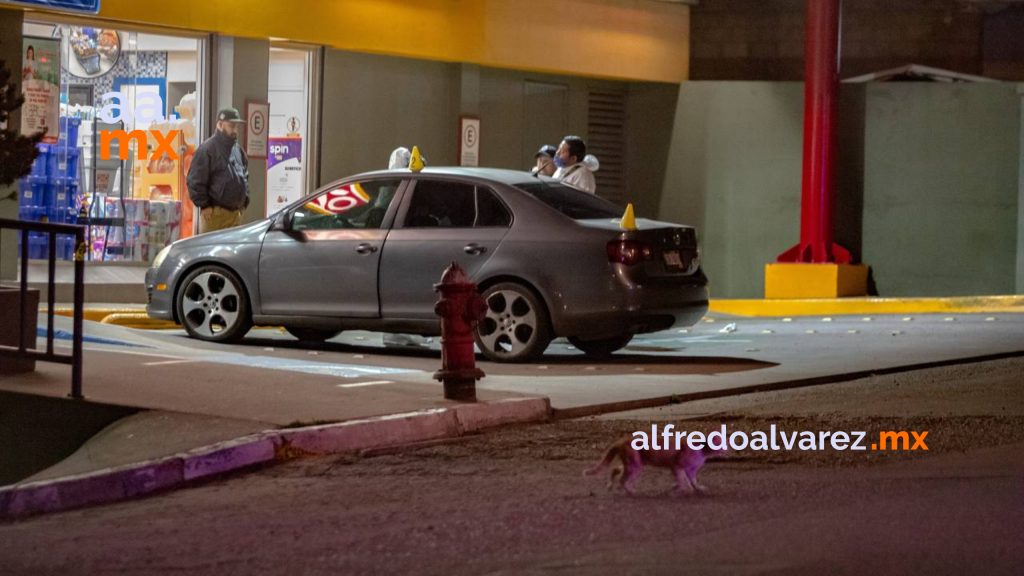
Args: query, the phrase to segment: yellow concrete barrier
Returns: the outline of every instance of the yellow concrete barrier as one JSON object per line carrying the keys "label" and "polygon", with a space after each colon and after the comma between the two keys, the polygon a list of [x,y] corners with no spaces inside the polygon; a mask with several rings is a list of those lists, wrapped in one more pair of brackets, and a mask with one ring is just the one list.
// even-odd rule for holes
{"label": "yellow concrete barrier", "polygon": [[1009,295],[1003,296],[954,297],[940,298],[847,298],[797,299],[716,299],[710,301],[709,312],[745,316],[799,316],[880,314],[979,313],[1024,313],[1024,295]]}
{"label": "yellow concrete barrier", "polygon": [[[1024,295],[929,298],[880,298],[876,297],[854,298],[759,299],[711,299],[709,306],[709,314],[769,317],[904,314],[929,314],[958,313],[963,314],[1024,313]],[[181,326],[169,321],[150,319],[145,312],[138,309],[110,308],[91,308],[84,311],[83,315],[85,320],[141,329],[175,329]],[[59,315],[71,317],[72,308],[60,308],[54,312]]]}
{"label": "yellow concrete barrier", "polygon": [[102,319],[101,323],[139,329],[148,329],[152,330],[169,329],[175,329],[181,326],[170,321],[149,318],[145,312],[132,312],[130,313],[117,313],[111,314]]}
{"label": "yellow concrete barrier", "polygon": [[[87,321],[102,322],[107,317],[114,314],[136,314],[140,313],[144,315],[146,314],[137,308],[86,308],[83,312],[83,319]],[[59,308],[55,309],[55,314],[67,317],[73,317],[73,309],[69,307],[67,308]],[[39,312],[47,311],[44,309]]]}

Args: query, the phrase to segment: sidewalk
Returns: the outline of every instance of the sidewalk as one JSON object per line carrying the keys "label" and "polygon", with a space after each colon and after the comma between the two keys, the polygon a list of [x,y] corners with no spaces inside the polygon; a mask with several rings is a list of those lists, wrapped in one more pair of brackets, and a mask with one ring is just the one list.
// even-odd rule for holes
{"label": "sidewalk", "polygon": [[[84,402],[66,399],[70,385],[68,366],[39,362],[35,373],[0,376],[0,390],[74,404],[78,410],[109,410],[120,405],[140,412],[117,420],[87,440],[71,456],[12,485],[0,488],[0,519],[110,502],[177,487],[201,478],[302,455],[360,451],[398,445],[453,438],[495,426],[547,420],[551,407],[546,397],[499,391],[478,390],[479,403],[467,404],[444,400],[442,386],[422,370],[334,364],[331,374],[244,364],[245,358],[218,362],[197,358],[198,350],[172,345],[157,345],[143,333],[137,333],[127,342],[107,338],[107,331],[123,329],[88,323],[87,337],[100,343],[86,343],[84,370]],[[416,382],[385,381],[391,374],[416,374]],[[21,432],[16,436],[24,449],[31,449],[31,436]],[[308,369],[320,369],[324,364],[309,360]],[[64,330],[69,320],[60,318],[56,327]]]}

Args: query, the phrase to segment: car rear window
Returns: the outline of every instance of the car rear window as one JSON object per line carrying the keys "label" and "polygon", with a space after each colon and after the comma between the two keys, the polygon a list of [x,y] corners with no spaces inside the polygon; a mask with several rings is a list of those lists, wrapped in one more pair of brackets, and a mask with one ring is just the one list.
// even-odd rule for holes
{"label": "car rear window", "polygon": [[617,218],[621,216],[623,210],[613,203],[590,193],[585,192],[554,182],[539,181],[535,183],[519,184],[515,186],[570,218],[577,220],[611,218]]}

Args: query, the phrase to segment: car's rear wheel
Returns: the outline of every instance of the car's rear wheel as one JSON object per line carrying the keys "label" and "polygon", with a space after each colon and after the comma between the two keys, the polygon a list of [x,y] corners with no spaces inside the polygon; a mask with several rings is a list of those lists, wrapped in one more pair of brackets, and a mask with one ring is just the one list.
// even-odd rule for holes
{"label": "car's rear wheel", "polygon": [[551,342],[551,328],[545,307],[533,291],[519,284],[513,283],[499,283],[484,290],[483,297],[488,306],[485,318],[481,322],[477,329],[476,340],[478,346],[484,355],[491,360],[501,362],[526,362],[540,357]]}
{"label": "car's rear wheel", "polygon": [[589,357],[604,358],[625,347],[633,339],[633,334],[629,333],[622,334],[602,339],[585,339],[578,337],[568,337],[570,343]]}
{"label": "car's rear wheel", "polygon": [[221,266],[209,265],[200,267],[190,273],[183,282],[177,296],[178,318],[190,336],[203,340],[218,342],[228,342],[240,340],[252,327],[248,297],[243,284],[233,272]]}
{"label": "car's rear wheel", "polygon": [[317,343],[326,341],[339,335],[342,331],[335,330],[312,328],[304,327],[286,326],[285,329],[292,335],[301,341],[306,342],[312,342]]}

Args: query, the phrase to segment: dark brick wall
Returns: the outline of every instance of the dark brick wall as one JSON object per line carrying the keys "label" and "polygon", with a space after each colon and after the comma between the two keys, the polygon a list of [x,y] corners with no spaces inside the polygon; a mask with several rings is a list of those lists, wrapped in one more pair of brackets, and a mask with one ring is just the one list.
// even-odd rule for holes
{"label": "dark brick wall", "polygon": [[[843,4],[842,59],[841,77],[848,77],[914,63],[972,74],[983,74],[983,30],[986,14],[983,10],[958,0],[844,0]],[[805,0],[701,0],[691,11],[691,57],[690,78],[694,80],[802,80],[804,73]]]}

